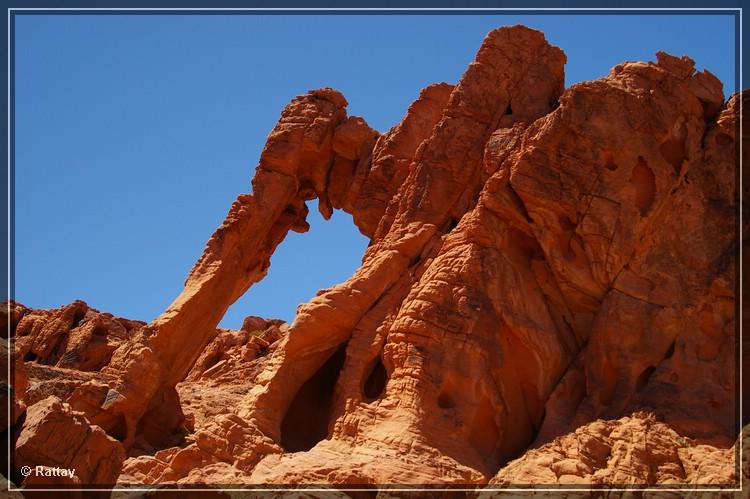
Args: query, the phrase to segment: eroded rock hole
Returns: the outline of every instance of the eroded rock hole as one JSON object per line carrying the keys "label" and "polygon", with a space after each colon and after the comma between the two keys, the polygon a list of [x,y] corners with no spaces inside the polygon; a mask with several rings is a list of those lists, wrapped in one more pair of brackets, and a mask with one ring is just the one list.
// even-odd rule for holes
{"label": "eroded rock hole", "polygon": [[665,354],[664,360],[671,358],[674,354],[675,350],[675,345],[676,341],[673,341]]}
{"label": "eroded rock hole", "polygon": [[454,408],[456,404],[451,394],[443,390],[439,395],[437,403],[439,408],[447,409]]}
{"label": "eroded rock hole", "polygon": [[455,407],[456,403],[454,394],[456,389],[456,384],[450,375],[444,379],[442,388],[438,397],[437,402],[438,407],[445,409],[451,409]]}
{"label": "eroded rock hole", "polygon": [[611,171],[616,171],[618,168],[618,166],[614,161],[612,157],[608,157],[605,163],[605,168]]}
{"label": "eroded rock hole", "polygon": [[562,215],[558,217],[562,229],[567,231],[574,230],[576,227],[576,223],[573,222],[569,217],[565,215]]}
{"label": "eroded rock hole", "polygon": [[544,260],[544,253],[537,240],[533,237],[515,228],[510,228],[508,231],[508,239],[513,242],[522,252],[528,256],[529,260]]}
{"label": "eroded rock hole", "polygon": [[336,349],[317,371],[301,386],[288,409],[282,421],[281,430],[281,445],[288,452],[308,451],[318,443],[326,438],[328,434],[328,426],[332,407],[335,385],[344,362],[347,342]]}
{"label": "eroded rock hole", "polygon": [[364,397],[367,402],[371,402],[378,399],[382,396],[384,390],[387,382],[387,372],[385,368],[380,354],[376,359],[364,383],[363,390]]}
{"label": "eroded rock hole", "polygon": [[630,181],[634,189],[634,203],[639,210],[642,217],[646,215],[654,202],[656,190],[655,179],[654,173],[649,167],[644,159],[639,156],[638,160],[632,172]]}
{"label": "eroded rock hole", "polygon": [[644,370],[639,376],[636,382],[636,391],[640,391],[644,388],[655,371],[656,368],[654,366],[650,366]]}
{"label": "eroded rock hole", "polygon": [[512,116],[513,114],[511,103],[509,102],[505,112],[506,117],[507,116]]}
{"label": "eroded rock hole", "polygon": [[686,157],[684,150],[684,143],[675,139],[670,139],[663,142],[660,146],[660,152],[663,158],[671,165],[677,175],[681,170],[682,164]]}

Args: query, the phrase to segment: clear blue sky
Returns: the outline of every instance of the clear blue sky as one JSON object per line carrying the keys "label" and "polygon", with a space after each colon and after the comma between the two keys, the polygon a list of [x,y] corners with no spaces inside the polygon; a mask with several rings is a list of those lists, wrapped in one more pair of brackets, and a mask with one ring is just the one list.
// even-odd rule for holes
{"label": "clear blue sky", "polygon": [[[342,91],[350,103],[348,113],[362,116],[377,130],[384,131],[398,122],[421,88],[436,81],[456,82],[474,56],[485,34],[495,27],[520,23],[544,31],[548,39],[567,53],[566,85],[603,76],[612,66],[627,60],[653,60],[656,50],[694,57],[699,69],[708,68],[724,82],[727,97],[734,89],[734,20],[729,16],[509,16],[503,15],[363,16],[78,16],[16,16],[15,213],[16,299],[31,307],[56,307],[81,298],[97,309],[148,322],[165,309],[182,288],[185,277],[237,194],[250,191],[250,180],[266,138],[287,101],[309,89],[330,86]],[[269,274],[231,308],[221,325],[238,328],[246,314],[293,319],[297,305],[308,301],[318,289],[344,281],[358,266],[367,242],[342,211],[325,223],[311,202],[310,233],[288,235],[274,256]]]}

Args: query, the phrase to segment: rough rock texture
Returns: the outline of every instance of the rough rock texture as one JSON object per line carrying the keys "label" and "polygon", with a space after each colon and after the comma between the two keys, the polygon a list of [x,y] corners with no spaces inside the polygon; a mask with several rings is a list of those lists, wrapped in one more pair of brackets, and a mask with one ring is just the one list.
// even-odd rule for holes
{"label": "rough rock texture", "polygon": [[69,405],[54,396],[50,397],[28,408],[24,424],[19,433],[16,443],[15,464],[20,467],[24,466],[35,467],[40,465],[50,467],[73,468],[77,474],[73,477],[57,477],[51,480],[33,474],[24,480],[24,485],[32,485],[42,483],[111,485],[115,483],[120,473],[125,453],[121,443],[109,436],[99,427],[90,425],[83,415],[72,410]]}
{"label": "rough rock texture", "polygon": [[[422,91],[399,124],[381,135],[359,117],[346,116],[346,99],[334,89],[317,89],[290,102],[269,136],[252,181],[252,194],[240,195],[187,278],[184,289],[167,310],[150,324],[130,322],[91,310],[81,301],[49,312],[8,304],[9,330],[19,362],[15,377],[26,371],[31,383],[19,396],[28,413],[42,411],[51,394],[67,402],[91,428],[101,427],[128,449],[119,484],[386,484],[391,483],[501,486],[514,483],[675,484],[734,484],[738,478],[733,447],[738,434],[736,361],[737,164],[739,94],[725,102],[720,81],[706,71],[695,73],[692,60],[658,53],[656,62],[619,64],[605,78],[564,88],[564,54],[536,31],[518,26],[491,31],[458,84],[433,84]],[[250,317],[239,331],[215,329],[228,307],[267,272],[273,251],[290,230],[306,232],[307,200],[316,198],[326,219],[334,208],[346,210],[371,242],[353,276],[300,306],[292,325]]]}
{"label": "rough rock texture", "polygon": [[547,484],[620,484],[637,485],[690,483],[732,486],[738,482],[735,460],[736,447],[716,448],[681,437],[676,431],[647,413],[635,413],[617,420],[598,420],[578,428],[572,433],[557,437],[554,441],[527,452],[520,458],[508,464],[490,481],[490,485]]}
{"label": "rough rock texture", "polygon": [[10,304],[15,320],[10,321],[10,325],[15,332],[16,354],[27,361],[81,371],[97,371],[109,363],[113,352],[130,336],[131,332],[143,326],[142,322],[113,317],[111,314],[99,312],[90,308],[84,301],[77,301],[71,304],[55,310],[42,310],[28,309],[17,303]]}

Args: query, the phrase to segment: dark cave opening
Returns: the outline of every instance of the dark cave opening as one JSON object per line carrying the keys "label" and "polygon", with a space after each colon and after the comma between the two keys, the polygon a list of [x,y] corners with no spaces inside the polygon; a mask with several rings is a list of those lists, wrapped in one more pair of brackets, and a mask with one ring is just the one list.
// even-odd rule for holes
{"label": "dark cave opening", "polygon": [[335,386],[345,359],[347,342],[336,349],[324,363],[298,390],[282,421],[281,428],[281,443],[286,452],[296,452],[307,451],[326,438],[328,434],[328,427],[332,406]]}
{"label": "dark cave opening", "polygon": [[126,421],[124,415],[119,414],[115,422],[112,426],[107,433],[118,441],[122,442],[126,439],[127,435],[127,426]]}
{"label": "dark cave opening", "polygon": [[364,397],[367,402],[371,402],[380,398],[385,388],[387,381],[387,372],[385,368],[380,355],[376,359],[374,364],[371,368],[369,373],[365,381],[363,388]]}
{"label": "dark cave opening", "polygon": [[660,146],[660,152],[665,161],[672,165],[675,173],[679,175],[683,162],[686,158],[684,141],[680,141],[676,139],[670,139],[663,142]]}

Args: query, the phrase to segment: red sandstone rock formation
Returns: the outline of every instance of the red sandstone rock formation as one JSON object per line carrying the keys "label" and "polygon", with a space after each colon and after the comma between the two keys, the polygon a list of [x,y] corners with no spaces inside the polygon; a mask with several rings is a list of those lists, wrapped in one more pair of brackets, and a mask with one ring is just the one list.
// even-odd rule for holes
{"label": "red sandstone rock formation", "polygon": [[[630,484],[735,482],[736,384],[737,147],[738,95],[725,103],[720,82],[707,71],[696,73],[691,60],[658,53],[656,63],[624,63],[599,80],[563,88],[565,55],[535,31],[519,26],[491,31],[459,83],[427,86],[399,124],[381,136],[358,117],[347,117],[345,98],[333,89],[319,89],[290,102],[267,140],[248,194],[240,195],[187,278],[184,290],[161,316],[148,325],[93,311],[81,301],[51,312],[8,305],[9,331],[15,349],[17,408],[27,414],[11,430],[18,436],[16,469],[25,460],[70,463],[82,456],[106,456],[107,466],[83,464],[82,483],[111,483],[130,484],[304,484],[469,484],[557,483]],[[240,332],[215,329],[228,307],[266,273],[273,251],[290,230],[306,232],[307,201],[316,197],[326,219],[334,208],[346,210],[370,241],[360,269],[346,282],[325,290],[300,308],[292,325],[250,317]],[[58,433],[82,440],[77,453],[43,429],[54,425]]]}
{"label": "red sandstone rock formation", "polygon": [[529,451],[500,470],[496,476],[490,480],[490,485],[549,484],[625,484],[638,485],[696,483],[719,486],[731,486],[739,481],[735,459],[737,449],[733,446],[717,448],[680,436],[674,429],[663,423],[657,422],[653,415],[637,412],[617,420],[598,420],[578,428],[572,433],[557,437],[554,441]]}
{"label": "red sandstone rock formation", "polygon": [[74,477],[46,477],[33,474],[25,479],[25,485],[54,484],[80,485],[85,484],[101,485],[114,483],[119,475],[125,455],[122,445],[97,426],[91,426],[82,414],[71,410],[70,406],[54,396],[51,396],[29,407],[26,413],[24,423],[18,434],[16,442],[15,464],[20,467],[27,466],[34,468],[41,463],[45,466],[73,469],[77,472]]}

